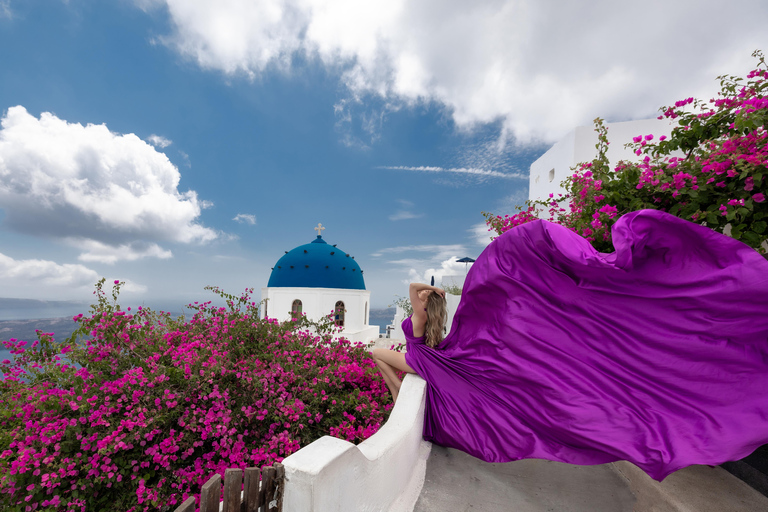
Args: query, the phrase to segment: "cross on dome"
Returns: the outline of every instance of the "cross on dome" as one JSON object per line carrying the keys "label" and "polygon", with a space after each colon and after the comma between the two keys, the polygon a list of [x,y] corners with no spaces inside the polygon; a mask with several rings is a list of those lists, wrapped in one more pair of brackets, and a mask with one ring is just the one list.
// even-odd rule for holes
{"label": "cross on dome", "polygon": [[318,222],[318,226],[314,228],[312,228],[318,232],[318,236],[321,236],[322,234],[322,230],[323,230],[327,229],[321,225],[323,224],[319,223]]}

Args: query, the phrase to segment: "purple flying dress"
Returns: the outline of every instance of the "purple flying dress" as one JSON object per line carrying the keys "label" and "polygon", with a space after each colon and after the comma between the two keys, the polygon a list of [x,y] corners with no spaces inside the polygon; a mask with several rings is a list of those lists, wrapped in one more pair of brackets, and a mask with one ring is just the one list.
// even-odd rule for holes
{"label": "purple flying dress", "polygon": [[612,228],[615,253],[598,253],[585,239],[561,226],[539,220],[515,228],[495,239],[477,259],[467,277],[449,335],[435,350],[424,345],[424,338],[414,338],[410,317],[402,323],[407,342],[406,362],[427,382],[424,439],[464,451],[487,462],[500,462],[536,458],[588,465],[627,459],[658,480],[690,464],[716,464],[745,457],[768,440],[768,261],[752,248],[703,226],[651,209],[624,214]]}

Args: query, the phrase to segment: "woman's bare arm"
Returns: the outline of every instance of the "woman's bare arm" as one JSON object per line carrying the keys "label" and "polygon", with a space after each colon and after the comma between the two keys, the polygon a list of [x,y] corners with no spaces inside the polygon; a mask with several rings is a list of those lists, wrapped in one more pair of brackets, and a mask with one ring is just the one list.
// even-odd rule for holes
{"label": "woman's bare arm", "polygon": [[426,322],[426,318],[425,303],[419,298],[419,292],[426,290],[430,290],[438,294],[443,297],[445,297],[445,292],[443,289],[421,283],[411,283],[409,287],[409,296],[413,310],[412,322],[420,327],[422,327]]}

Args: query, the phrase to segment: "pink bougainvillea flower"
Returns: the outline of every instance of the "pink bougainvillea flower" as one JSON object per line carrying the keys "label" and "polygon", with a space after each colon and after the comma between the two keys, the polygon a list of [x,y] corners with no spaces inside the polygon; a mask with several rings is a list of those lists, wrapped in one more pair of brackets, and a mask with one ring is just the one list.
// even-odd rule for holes
{"label": "pink bougainvillea flower", "polygon": [[754,186],[754,181],[752,176],[750,176],[745,179],[745,183],[744,190],[747,191],[752,191]]}
{"label": "pink bougainvillea flower", "polygon": [[764,202],[765,201],[765,197],[763,193],[757,193],[752,196],[752,198],[755,202],[760,203]]}

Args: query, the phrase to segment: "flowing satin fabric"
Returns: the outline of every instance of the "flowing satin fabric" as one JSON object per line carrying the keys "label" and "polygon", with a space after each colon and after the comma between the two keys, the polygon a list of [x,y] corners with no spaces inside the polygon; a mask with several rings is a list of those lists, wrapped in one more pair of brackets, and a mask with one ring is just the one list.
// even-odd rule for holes
{"label": "flowing satin fabric", "polygon": [[498,462],[537,458],[587,465],[628,459],[658,481],[678,469],[693,464],[716,464],[745,457],[768,440],[768,262],[752,248],[707,228],[652,209],[625,214],[613,227],[614,253],[599,253],[584,239],[564,227],[539,220],[514,228],[491,243],[470,268],[450,333],[437,349],[427,348],[423,338],[414,338],[410,318],[403,323],[407,344],[406,362],[427,381],[424,439],[462,450],[485,461]]}

